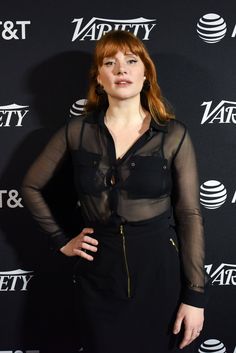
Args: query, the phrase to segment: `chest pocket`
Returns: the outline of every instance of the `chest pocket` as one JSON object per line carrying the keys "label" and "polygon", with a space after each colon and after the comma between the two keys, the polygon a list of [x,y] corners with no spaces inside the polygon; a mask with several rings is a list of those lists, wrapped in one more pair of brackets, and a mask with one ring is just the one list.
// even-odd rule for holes
{"label": "chest pocket", "polygon": [[104,177],[101,171],[99,171],[99,163],[101,159],[100,155],[95,153],[82,150],[72,152],[72,156],[74,168],[74,177],[75,183],[78,193],[91,194],[95,195],[100,193],[101,191],[105,189],[104,182]]}
{"label": "chest pocket", "polygon": [[129,175],[124,183],[124,189],[126,190],[129,197],[134,199],[137,198],[156,198],[161,196],[169,192],[171,187],[171,177],[169,169],[168,170],[167,160],[163,158],[159,155],[153,156],[133,156],[130,160],[128,165],[129,171]]}

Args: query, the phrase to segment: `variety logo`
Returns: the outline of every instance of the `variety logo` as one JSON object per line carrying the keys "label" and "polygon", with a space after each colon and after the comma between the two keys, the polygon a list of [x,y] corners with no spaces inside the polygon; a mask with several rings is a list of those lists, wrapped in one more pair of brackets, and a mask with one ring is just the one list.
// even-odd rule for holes
{"label": "variety logo", "polygon": [[14,22],[9,20],[4,22],[2,21],[0,21],[0,26],[4,26],[3,27],[1,34],[2,38],[5,40],[13,40],[11,39],[20,40],[25,40],[26,38],[26,26],[30,25],[31,23],[31,21],[16,21]]}
{"label": "variety logo", "polygon": [[4,106],[0,106],[0,127],[12,127],[10,126],[18,127],[22,127],[23,120],[28,112],[29,112],[29,106],[23,106],[15,104],[11,104]]}
{"label": "variety logo", "polygon": [[76,117],[84,113],[84,106],[86,105],[87,101],[86,99],[81,99],[77,101],[72,105],[72,106],[70,110],[70,116],[72,117]]}
{"label": "variety logo", "polygon": [[236,285],[236,265],[234,264],[229,264],[223,263],[214,270],[212,270],[213,266],[213,264],[207,265],[205,265],[206,271],[209,275],[211,279],[211,284],[214,285],[225,286],[232,285]]}
{"label": "variety logo", "polygon": [[205,208],[210,209],[214,209],[218,208],[225,203],[227,196],[227,192],[225,187],[221,182],[214,180],[210,180],[205,182],[200,186],[200,202]]}
{"label": "variety logo", "polygon": [[[199,37],[205,42],[211,44],[217,43],[222,40],[225,36],[227,31],[227,26],[225,21],[220,15],[213,13],[208,13],[210,14],[206,14],[200,18],[197,24],[197,32]],[[236,37],[236,24],[231,35],[232,38]]]}
{"label": "variety logo", "polygon": [[32,271],[26,271],[19,269],[18,270],[8,271],[1,271],[0,274],[0,291],[27,291],[29,283],[34,276],[32,273],[34,272]]}
{"label": "variety logo", "polygon": [[21,202],[22,201],[22,197],[19,197],[19,193],[17,190],[11,189],[13,190],[0,190],[0,209],[6,206],[10,208],[14,208],[18,207],[22,208],[24,207]]}
{"label": "variety logo", "polygon": [[213,101],[204,102],[200,105],[205,107],[205,109],[203,117],[201,121],[201,124],[209,123],[211,124],[216,123],[223,124],[227,124],[231,123],[236,124],[236,102],[232,101],[222,100],[222,101],[212,108],[212,105]]}
{"label": "variety logo", "polygon": [[142,40],[149,40],[150,33],[156,25],[156,19],[148,19],[141,17],[133,19],[125,20],[106,19],[102,18],[93,17],[88,23],[82,26],[83,18],[76,18],[71,22],[76,24],[75,30],[72,38],[72,42],[76,40],[83,41],[87,39],[91,41],[99,40],[103,34],[108,32],[112,30],[121,30],[132,31],[135,36],[139,35]]}

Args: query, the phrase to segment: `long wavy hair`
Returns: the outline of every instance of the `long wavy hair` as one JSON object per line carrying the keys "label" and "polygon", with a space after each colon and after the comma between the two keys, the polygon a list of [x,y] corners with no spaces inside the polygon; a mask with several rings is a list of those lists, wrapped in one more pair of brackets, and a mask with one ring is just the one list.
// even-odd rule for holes
{"label": "long wavy hair", "polygon": [[174,117],[172,110],[162,95],[161,90],[157,82],[157,75],[155,66],[146,48],[140,39],[131,33],[126,31],[119,30],[115,31],[111,31],[105,34],[97,43],[95,49],[92,66],[90,72],[90,82],[85,109],[88,112],[102,109],[106,110],[109,105],[107,95],[104,90],[103,94],[98,94],[97,85],[98,87],[97,79],[99,67],[101,67],[103,63],[103,59],[106,57],[113,57],[118,51],[127,52],[131,52],[140,57],[144,65],[145,69],[146,82],[140,94],[141,98],[141,104],[143,108],[149,111],[154,120],[160,123],[169,120]]}

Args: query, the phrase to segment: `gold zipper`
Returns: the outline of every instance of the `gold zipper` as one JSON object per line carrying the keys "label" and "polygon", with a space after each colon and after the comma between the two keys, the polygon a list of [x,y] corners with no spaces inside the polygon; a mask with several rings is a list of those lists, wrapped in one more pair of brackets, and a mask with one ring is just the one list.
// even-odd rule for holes
{"label": "gold zipper", "polygon": [[179,251],[179,250],[176,244],[173,239],[174,238],[171,238],[169,239],[171,243],[175,248],[178,253]]}
{"label": "gold zipper", "polygon": [[131,296],[131,284],[129,270],[128,264],[126,251],[125,236],[124,232],[123,225],[120,225],[120,233],[122,237],[123,247],[123,249],[125,264],[127,276],[127,295],[129,299]]}

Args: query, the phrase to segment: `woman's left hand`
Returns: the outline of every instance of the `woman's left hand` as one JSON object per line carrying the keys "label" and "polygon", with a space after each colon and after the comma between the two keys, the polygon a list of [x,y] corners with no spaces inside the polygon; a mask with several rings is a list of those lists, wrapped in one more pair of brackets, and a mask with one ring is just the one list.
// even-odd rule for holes
{"label": "woman's left hand", "polygon": [[173,332],[174,334],[178,334],[181,330],[181,326],[184,325],[184,335],[183,339],[180,344],[179,348],[181,349],[188,345],[195,339],[198,337],[203,327],[204,317],[204,310],[205,309],[192,306],[182,303],[181,303],[178,311],[174,325]]}

